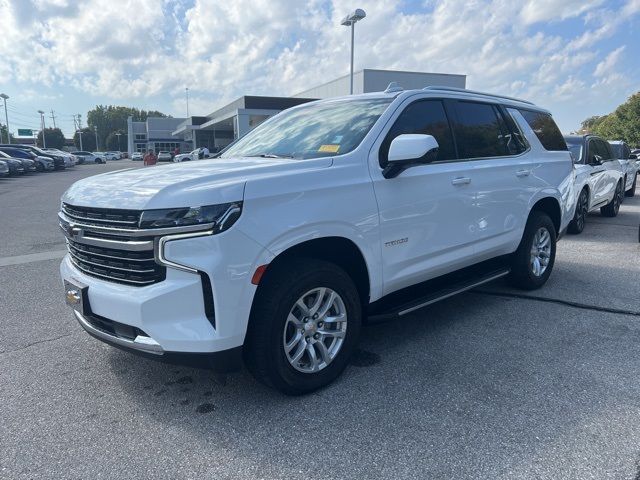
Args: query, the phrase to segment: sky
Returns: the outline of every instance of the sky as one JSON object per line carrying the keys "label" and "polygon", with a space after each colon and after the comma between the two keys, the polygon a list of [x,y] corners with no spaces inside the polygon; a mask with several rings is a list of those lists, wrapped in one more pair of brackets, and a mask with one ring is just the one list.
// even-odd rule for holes
{"label": "sky", "polygon": [[51,109],[57,124],[70,137],[74,129],[72,116],[79,113],[84,126],[88,110],[101,103],[157,110],[176,117],[186,116],[185,87],[190,87],[190,115],[206,115],[241,95],[290,95],[349,73],[350,32],[339,21],[354,8],[363,8],[368,16],[356,25],[355,69],[369,68],[465,74],[468,88],[524,98],[550,110],[565,133],[578,128],[584,118],[608,113],[640,89],[640,0],[308,0],[0,0],[0,92],[11,96],[7,103],[11,129],[40,127],[38,110],[47,111],[46,126],[52,126]]}

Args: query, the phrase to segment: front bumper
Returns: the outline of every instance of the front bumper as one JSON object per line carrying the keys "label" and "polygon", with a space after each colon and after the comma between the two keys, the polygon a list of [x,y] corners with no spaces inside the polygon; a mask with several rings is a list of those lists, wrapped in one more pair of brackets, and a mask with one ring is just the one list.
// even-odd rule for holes
{"label": "front bumper", "polygon": [[[256,288],[250,281],[256,266],[269,261],[269,254],[263,248],[233,227],[222,234],[172,240],[164,243],[162,259],[188,268],[184,269],[167,266],[165,280],[142,287],[119,284],[83,273],[72,262],[68,254],[59,266],[62,278],[73,283],[86,285],[90,316],[83,319],[79,313],[74,314],[85,330],[93,336],[116,347],[163,361],[184,363],[222,370],[234,369],[231,360],[237,357],[243,344],[254,294]],[[95,327],[101,322],[91,322],[91,316],[138,329],[145,334],[124,339]],[[212,304],[214,321],[207,314],[207,303]],[[213,365],[222,359],[222,365]],[[205,279],[209,284],[205,288]]]}

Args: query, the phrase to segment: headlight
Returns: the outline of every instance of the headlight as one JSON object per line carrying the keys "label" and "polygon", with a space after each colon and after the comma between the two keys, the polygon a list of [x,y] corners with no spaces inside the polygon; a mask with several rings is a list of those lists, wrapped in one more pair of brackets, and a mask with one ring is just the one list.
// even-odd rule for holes
{"label": "headlight", "polygon": [[234,202],[225,204],[196,207],[190,207],[170,209],[147,210],[142,213],[139,224],[140,228],[145,229],[163,228],[212,224],[212,228],[215,234],[226,230],[231,227],[240,216],[242,209],[242,202]]}

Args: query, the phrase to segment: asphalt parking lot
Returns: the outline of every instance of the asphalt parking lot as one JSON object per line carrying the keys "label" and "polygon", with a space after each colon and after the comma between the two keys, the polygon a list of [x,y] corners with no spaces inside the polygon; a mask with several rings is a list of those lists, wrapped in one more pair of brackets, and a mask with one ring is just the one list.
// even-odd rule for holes
{"label": "asphalt parking lot", "polygon": [[399,478],[549,478],[640,478],[640,244],[638,240],[640,196],[625,200],[617,219],[590,215],[583,235],[565,237],[559,244],[555,269],[548,284],[541,290],[524,294],[499,283],[444,301],[398,322],[370,326],[364,330],[360,350],[343,376],[328,388],[302,398],[285,397],[256,383],[246,372],[218,378],[210,373],[151,362],[104,345],[82,332],[64,302],[58,267],[65,246],[55,220],[61,194],[73,181],[95,173],[141,165],[125,160],[100,165],[80,165],[68,171],[0,180],[0,478],[302,478],[306,479]]}

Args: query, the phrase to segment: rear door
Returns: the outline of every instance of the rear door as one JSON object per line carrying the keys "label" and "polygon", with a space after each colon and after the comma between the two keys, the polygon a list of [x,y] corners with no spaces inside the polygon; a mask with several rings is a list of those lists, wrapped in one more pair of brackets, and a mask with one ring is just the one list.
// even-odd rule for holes
{"label": "rear door", "polygon": [[472,227],[477,235],[476,252],[478,262],[483,260],[514,251],[520,241],[527,217],[529,196],[526,191],[533,188],[531,175],[532,169],[530,157],[524,154],[526,150],[522,135],[514,130],[515,123],[498,104],[476,101],[456,100],[451,102],[455,115],[453,129],[460,159],[468,161],[471,167],[472,186],[476,193],[476,217]]}
{"label": "rear door", "polygon": [[586,163],[592,167],[589,184],[590,183],[593,193],[593,205],[601,206],[602,204],[607,202],[608,189],[607,185],[609,183],[603,162],[604,153],[595,138],[591,138],[587,140]]}
{"label": "rear door", "polygon": [[600,183],[600,187],[603,200],[609,201],[613,198],[618,182],[622,176],[622,168],[618,160],[615,156],[609,144],[600,138],[591,140],[595,143],[596,153],[599,157],[600,165],[602,171]]}

